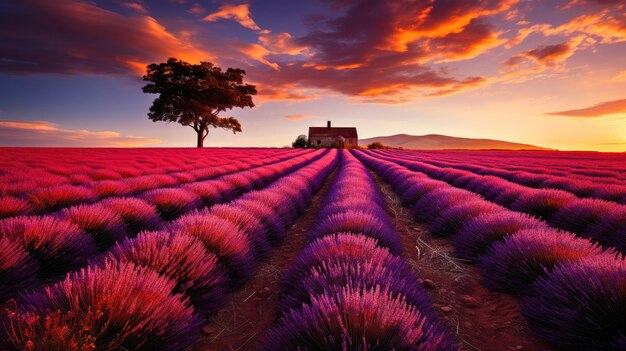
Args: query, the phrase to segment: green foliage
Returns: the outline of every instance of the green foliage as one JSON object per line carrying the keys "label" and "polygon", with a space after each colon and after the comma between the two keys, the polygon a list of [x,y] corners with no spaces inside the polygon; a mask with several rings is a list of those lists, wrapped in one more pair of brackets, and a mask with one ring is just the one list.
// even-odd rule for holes
{"label": "green foliage", "polygon": [[147,65],[147,73],[143,77],[143,81],[152,82],[143,87],[143,93],[159,94],[150,108],[148,116],[152,121],[176,122],[182,125],[192,127],[198,135],[198,147],[202,146],[210,128],[221,128],[227,130],[231,130],[235,133],[242,131],[239,121],[232,117],[222,117],[217,115],[235,107],[242,108],[255,106],[251,97],[257,93],[255,86],[243,83],[243,79],[246,74],[244,70],[229,68],[225,71],[209,62],[202,62],[198,64],[191,64],[172,57],[164,63]]}
{"label": "green foliage", "polygon": [[386,149],[390,147],[385,146],[383,143],[379,142],[373,142],[367,145],[368,150],[369,149]]}
{"label": "green foliage", "polygon": [[306,148],[308,143],[307,136],[303,134],[301,136],[300,134],[292,144],[292,147],[297,148]]}

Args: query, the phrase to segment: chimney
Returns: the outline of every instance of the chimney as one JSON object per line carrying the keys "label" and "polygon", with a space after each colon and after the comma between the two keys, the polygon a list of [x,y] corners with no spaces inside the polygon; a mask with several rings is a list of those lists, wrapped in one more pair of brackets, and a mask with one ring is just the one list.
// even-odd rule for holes
{"label": "chimney", "polygon": [[331,128],[331,121],[327,121],[327,128]]}

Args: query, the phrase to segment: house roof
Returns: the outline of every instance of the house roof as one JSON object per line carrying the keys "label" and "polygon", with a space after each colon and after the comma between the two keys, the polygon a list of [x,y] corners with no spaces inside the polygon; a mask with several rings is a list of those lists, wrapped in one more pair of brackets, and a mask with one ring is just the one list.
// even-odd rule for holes
{"label": "house roof", "polygon": [[337,137],[341,136],[345,138],[358,138],[357,131],[356,127],[330,127],[332,128],[324,127],[309,127],[309,137]]}

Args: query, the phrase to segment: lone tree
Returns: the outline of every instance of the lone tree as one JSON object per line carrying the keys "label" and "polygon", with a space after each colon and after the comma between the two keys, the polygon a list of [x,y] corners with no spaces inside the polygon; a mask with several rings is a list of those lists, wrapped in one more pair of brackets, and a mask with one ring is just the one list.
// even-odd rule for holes
{"label": "lone tree", "polygon": [[197,134],[197,147],[203,147],[205,139],[209,133],[210,128],[221,128],[225,130],[231,130],[235,133],[242,131],[239,121],[232,117],[222,117],[217,115],[235,107],[243,108],[248,107],[255,107],[251,96],[257,93],[256,86],[242,83],[245,75],[245,70],[229,68],[225,71],[209,62],[202,62],[198,64],[191,64],[171,57],[164,63],[147,65],[147,74],[143,76],[143,80],[152,82],[143,87],[143,93],[159,94],[150,108],[148,116],[153,122],[160,121],[173,122],[192,127]]}

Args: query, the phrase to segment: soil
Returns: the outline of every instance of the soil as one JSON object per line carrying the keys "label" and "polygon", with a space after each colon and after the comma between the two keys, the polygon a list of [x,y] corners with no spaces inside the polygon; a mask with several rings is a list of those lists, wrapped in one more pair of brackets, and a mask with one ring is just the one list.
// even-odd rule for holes
{"label": "soil", "polygon": [[240,290],[232,294],[228,298],[224,308],[218,314],[214,321],[202,328],[203,337],[190,349],[194,351],[238,351],[257,350],[267,331],[275,322],[277,317],[275,308],[280,298],[280,290],[279,283],[283,274],[290,268],[296,257],[305,246],[308,232],[314,224],[317,215],[323,207],[325,198],[336,175],[337,169],[327,179],[323,186],[313,198],[310,206],[304,214],[298,218],[290,228],[284,242],[278,247],[273,248],[265,261],[261,263],[254,278]]}
{"label": "soil", "polygon": [[426,225],[415,221],[408,210],[402,206],[398,197],[385,182],[372,173],[386,197],[388,205],[388,212],[402,240],[404,249],[403,258],[407,261],[422,280],[425,288],[430,291],[432,300],[441,322],[456,334],[461,343],[461,351],[512,351],[516,350],[529,351],[548,351],[553,349],[538,339],[531,333],[521,312],[519,300],[512,296],[488,290],[480,284],[481,274],[477,267],[454,257],[450,240],[436,237],[429,233]]}
{"label": "soil", "polygon": [[[519,301],[515,297],[487,290],[480,283],[481,275],[478,267],[453,257],[453,247],[449,240],[435,237],[429,233],[426,225],[416,222],[387,184],[373,174],[388,201],[388,212],[402,240],[404,249],[403,257],[423,281],[424,286],[430,293],[441,323],[447,326],[456,336],[460,342],[462,351],[549,351],[553,349],[532,335],[521,313]],[[335,175],[335,171],[314,198],[310,207],[291,227],[284,243],[271,251],[268,259],[261,264],[254,278],[242,289],[230,296],[225,306],[218,314],[215,320],[202,329],[202,338],[192,347],[192,351],[228,350],[232,351],[257,350],[266,332],[277,321],[275,307],[280,297],[279,284],[282,274],[287,271],[300,251],[304,248],[308,231],[312,227]]]}

